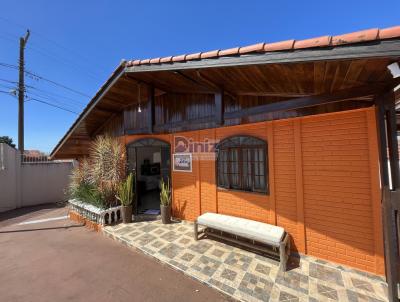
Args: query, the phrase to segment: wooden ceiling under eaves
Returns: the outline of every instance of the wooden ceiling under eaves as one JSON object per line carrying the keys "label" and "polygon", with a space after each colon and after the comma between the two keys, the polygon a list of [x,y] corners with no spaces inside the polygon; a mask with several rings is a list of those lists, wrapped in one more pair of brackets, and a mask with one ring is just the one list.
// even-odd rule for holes
{"label": "wooden ceiling under eaves", "polygon": [[87,153],[87,144],[105,122],[120,112],[127,106],[138,102],[138,90],[140,87],[140,98],[145,101],[148,97],[148,85],[155,87],[155,96],[171,93],[214,93],[222,90],[231,97],[240,96],[263,96],[272,100],[276,101],[276,97],[291,98],[334,92],[338,90],[376,83],[385,83],[393,78],[386,67],[395,59],[381,58],[373,58],[369,59],[357,59],[337,61],[321,61],[315,62],[238,66],[178,70],[148,71],[122,74],[107,90],[97,104],[78,124],[61,146],[56,147],[56,158],[70,158]]}

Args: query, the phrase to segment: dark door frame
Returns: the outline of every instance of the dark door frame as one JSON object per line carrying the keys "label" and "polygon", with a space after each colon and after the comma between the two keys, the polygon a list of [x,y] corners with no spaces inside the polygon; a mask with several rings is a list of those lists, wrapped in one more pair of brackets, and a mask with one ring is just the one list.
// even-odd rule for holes
{"label": "dark door frame", "polygon": [[400,261],[399,257],[400,211],[400,173],[397,134],[397,125],[395,107],[395,95],[393,90],[384,94],[375,97],[377,131],[378,135],[381,189],[381,201],[383,229],[386,278],[388,285],[388,297],[390,302],[399,302],[398,291],[398,285],[400,281],[399,267]]}
{"label": "dark door frame", "polygon": [[[126,145],[127,163],[128,172],[129,171],[133,172],[134,178],[134,186],[135,194],[133,207],[133,211],[136,216],[138,213],[137,209],[138,199],[138,194],[136,193],[137,183],[137,175],[138,169],[137,164],[137,153],[139,148],[144,147],[159,147],[162,157],[162,148],[168,148],[168,157],[169,161],[168,170],[168,176],[171,180],[171,147],[169,142],[157,138],[149,137],[144,137],[133,141]],[[132,168],[131,164],[130,154],[134,156],[133,166]],[[131,151],[130,153],[130,148],[134,150],[133,155]],[[161,174],[162,169],[160,169]]]}

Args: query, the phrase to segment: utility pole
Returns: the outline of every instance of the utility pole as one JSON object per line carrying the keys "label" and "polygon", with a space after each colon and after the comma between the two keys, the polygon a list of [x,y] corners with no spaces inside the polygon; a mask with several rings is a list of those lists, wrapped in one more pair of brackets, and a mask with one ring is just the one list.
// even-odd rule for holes
{"label": "utility pole", "polygon": [[24,52],[26,44],[30,35],[30,31],[28,29],[24,37],[20,37],[20,43],[19,66],[19,73],[18,96],[19,103],[18,118],[18,149],[22,155],[24,151],[24,98],[25,94],[24,75],[25,71],[24,69],[25,65],[24,60]]}

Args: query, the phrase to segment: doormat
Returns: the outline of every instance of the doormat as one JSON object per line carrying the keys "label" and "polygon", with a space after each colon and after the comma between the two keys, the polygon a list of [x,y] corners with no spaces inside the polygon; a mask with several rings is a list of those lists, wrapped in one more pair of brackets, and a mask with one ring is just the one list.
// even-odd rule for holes
{"label": "doormat", "polygon": [[152,215],[158,215],[160,214],[160,210],[156,209],[150,209],[146,210],[143,214]]}

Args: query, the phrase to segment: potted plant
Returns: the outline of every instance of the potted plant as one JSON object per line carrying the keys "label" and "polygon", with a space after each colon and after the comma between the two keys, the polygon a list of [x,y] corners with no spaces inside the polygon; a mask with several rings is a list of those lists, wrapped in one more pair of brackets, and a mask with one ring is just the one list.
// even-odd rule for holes
{"label": "potted plant", "polygon": [[123,223],[131,223],[132,221],[132,211],[133,189],[133,176],[131,172],[126,179],[126,180],[121,183],[118,188],[118,192],[116,196],[116,198],[120,201],[122,206],[121,211],[121,212]]}
{"label": "potted plant", "polygon": [[169,179],[168,177],[166,182],[162,179],[160,184],[161,188],[160,197],[160,206],[162,222],[163,224],[167,224],[171,222],[171,189]]}

